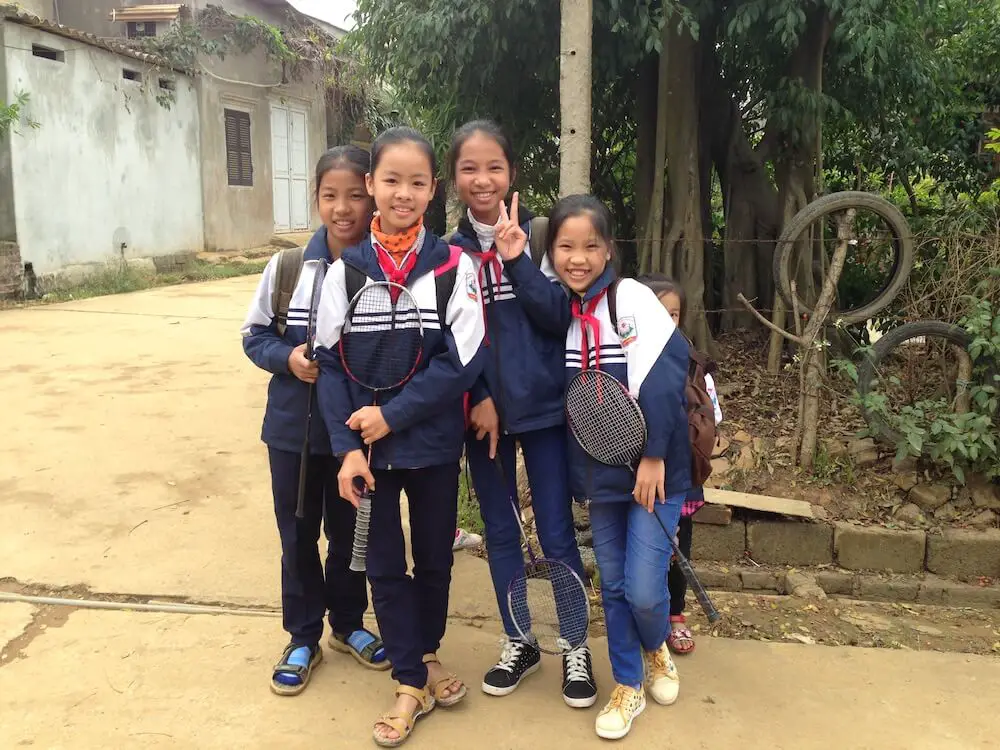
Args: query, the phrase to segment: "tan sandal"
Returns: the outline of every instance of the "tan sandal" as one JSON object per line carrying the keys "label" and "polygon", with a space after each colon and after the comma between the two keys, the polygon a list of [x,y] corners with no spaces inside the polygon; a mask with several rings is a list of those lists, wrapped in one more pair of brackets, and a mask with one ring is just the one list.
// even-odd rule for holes
{"label": "tan sandal", "polygon": [[[398,685],[395,692],[397,698],[401,695],[407,695],[416,699],[420,705],[409,717],[389,713],[383,714],[373,726],[373,739],[376,744],[382,747],[397,747],[404,743],[412,732],[417,719],[433,710],[436,704],[435,700],[427,689],[419,689],[404,685]],[[380,736],[377,730],[379,725],[384,725],[391,728],[399,734],[399,738],[391,739]]]}
{"label": "tan sandal", "polygon": [[[450,673],[448,675],[434,682],[433,684],[429,682],[427,688],[438,706],[445,708],[455,705],[463,699],[467,693],[467,688],[463,682],[460,688],[453,694],[446,697],[440,695],[456,681],[461,682],[456,674]],[[440,665],[441,663],[436,654],[430,653],[424,655],[422,660],[424,664],[436,663]]]}

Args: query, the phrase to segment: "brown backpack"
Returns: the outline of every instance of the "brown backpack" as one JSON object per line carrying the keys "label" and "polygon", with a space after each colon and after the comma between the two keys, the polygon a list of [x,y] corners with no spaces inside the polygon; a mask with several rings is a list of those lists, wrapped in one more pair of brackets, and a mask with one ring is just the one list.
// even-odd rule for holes
{"label": "brown backpack", "polygon": [[[691,468],[692,486],[699,487],[703,485],[712,473],[711,460],[716,438],[715,409],[707,389],[705,376],[715,371],[715,364],[705,355],[695,349],[693,344],[688,338],[689,350],[689,362],[685,390],[688,420],[689,438],[691,446],[692,462]],[[616,299],[617,287],[620,279],[616,279],[609,288],[607,298],[612,327],[617,331],[617,312]]]}

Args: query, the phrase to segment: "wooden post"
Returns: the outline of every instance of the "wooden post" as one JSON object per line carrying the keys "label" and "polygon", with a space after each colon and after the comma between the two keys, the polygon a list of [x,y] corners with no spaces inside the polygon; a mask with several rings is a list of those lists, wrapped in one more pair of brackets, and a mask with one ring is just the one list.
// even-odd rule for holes
{"label": "wooden post", "polygon": [[592,27],[592,0],[561,0],[560,53],[560,196],[590,192],[591,143]]}

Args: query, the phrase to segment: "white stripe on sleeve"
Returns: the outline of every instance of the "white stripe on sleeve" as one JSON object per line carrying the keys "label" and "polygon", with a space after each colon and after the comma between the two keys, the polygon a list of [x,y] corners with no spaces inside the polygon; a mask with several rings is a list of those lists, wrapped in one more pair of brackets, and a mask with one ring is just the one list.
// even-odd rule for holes
{"label": "white stripe on sleeve", "polygon": [[271,303],[276,272],[278,254],[275,254],[268,262],[263,271],[254,296],[249,305],[245,320],[241,328],[241,335],[245,337],[250,335],[252,326],[270,326],[274,315]]}
{"label": "white stripe on sleeve", "polygon": [[318,308],[315,345],[319,347],[333,348],[338,343],[346,317],[348,306],[345,275],[345,267],[343,261],[338,259],[329,269],[324,280]]}
{"label": "white stripe on sleeve", "polygon": [[626,357],[630,393],[637,398],[644,382],[676,328],[669,314],[651,290],[633,279],[621,279],[616,290],[617,333]]}

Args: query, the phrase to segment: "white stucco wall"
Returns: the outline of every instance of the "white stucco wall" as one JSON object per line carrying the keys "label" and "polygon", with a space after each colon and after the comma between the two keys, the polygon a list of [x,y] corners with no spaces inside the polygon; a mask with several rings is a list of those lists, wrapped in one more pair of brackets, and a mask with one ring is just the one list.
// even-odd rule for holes
{"label": "white stucco wall", "polygon": [[[10,143],[17,238],[23,261],[33,263],[36,274],[50,273],[72,265],[103,262],[122,257],[112,243],[116,230],[125,227],[131,240],[125,258],[169,255],[203,249],[203,212],[197,94],[191,80],[172,71],[151,68],[140,61],[17,24],[5,24],[7,90],[30,93],[29,115],[41,125],[37,130],[26,129]],[[156,101],[160,78],[175,81],[175,101],[168,109]],[[65,51],[63,63],[32,56],[32,43]],[[142,83],[123,79],[123,67],[142,73]]]}

